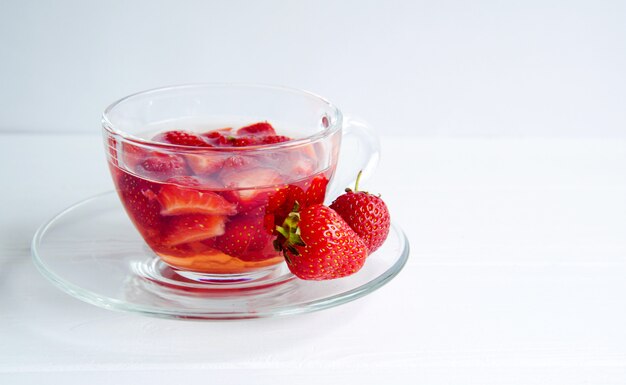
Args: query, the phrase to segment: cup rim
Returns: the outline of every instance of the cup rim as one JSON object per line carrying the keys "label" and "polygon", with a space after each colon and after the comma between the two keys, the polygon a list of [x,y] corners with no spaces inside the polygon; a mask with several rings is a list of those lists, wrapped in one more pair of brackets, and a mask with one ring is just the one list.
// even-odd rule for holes
{"label": "cup rim", "polygon": [[[215,151],[220,152],[247,151],[261,149],[265,150],[271,149],[295,147],[311,143],[328,136],[342,128],[343,115],[338,107],[327,99],[313,92],[296,88],[277,85],[257,83],[222,82],[198,82],[157,87],[133,93],[115,101],[105,108],[102,115],[102,125],[105,131],[124,140],[140,146],[147,146],[188,151]],[[336,117],[335,122],[322,130],[306,137],[273,144],[265,144],[241,147],[213,147],[180,145],[154,141],[136,136],[116,128],[109,118],[109,114],[118,106],[128,100],[136,97],[165,91],[198,88],[230,88],[228,87],[251,88],[259,88],[293,93],[317,99],[329,107]]]}

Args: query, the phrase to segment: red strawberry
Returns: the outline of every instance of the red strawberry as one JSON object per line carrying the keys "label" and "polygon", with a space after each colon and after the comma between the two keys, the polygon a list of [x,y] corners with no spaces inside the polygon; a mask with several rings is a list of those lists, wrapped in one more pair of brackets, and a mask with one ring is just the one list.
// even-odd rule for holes
{"label": "red strawberry", "polygon": [[219,147],[241,147],[277,143],[290,140],[289,137],[277,135],[273,127],[267,122],[259,122],[240,128],[234,133],[231,132],[231,128],[220,129],[211,131],[201,134],[202,139],[209,145]]}
{"label": "red strawberry", "polygon": [[202,185],[201,181],[197,178],[192,176],[176,176],[166,180],[166,183],[170,183],[186,187],[198,187],[202,186]]}
{"label": "red strawberry", "polygon": [[[237,188],[256,188],[271,187],[280,183],[282,179],[279,173],[275,170],[271,168],[256,167],[254,168],[248,168],[241,170],[232,169],[223,171],[220,175],[223,182],[226,186]],[[254,191],[241,191],[242,194],[254,194]]]}
{"label": "red strawberry", "polygon": [[201,134],[200,135],[207,143],[216,147],[227,147],[232,146],[232,142],[227,138],[231,137],[231,128],[224,128],[220,129],[214,130]]}
{"label": "red strawberry", "polygon": [[276,189],[275,193],[272,193],[268,200],[268,203],[266,209],[269,212],[276,212],[282,209],[287,206],[287,214],[293,210],[294,205],[296,201],[300,202],[304,202],[304,192],[299,186],[295,185],[287,185]]}
{"label": "red strawberry", "polygon": [[281,225],[293,209],[296,203],[302,204],[306,200],[304,199],[305,193],[299,186],[293,185],[288,185],[278,189],[273,193],[272,193],[268,199],[268,203],[266,206],[266,215],[271,216],[271,220],[266,218],[266,225],[270,226],[269,228],[273,231],[277,225]]}
{"label": "red strawberry", "polygon": [[288,169],[289,175],[296,176],[305,177],[313,174],[316,170],[316,165],[317,167],[316,161],[312,159],[307,157],[301,157],[294,161],[289,164]]}
{"label": "red strawberry", "polygon": [[129,174],[125,172],[120,172],[117,184],[117,189],[126,210],[138,229],[144,236],[151,237],[157,234],[160,226],[160,205],[156,199],[156,195],[159,191],[159,184],[152,183]]}
{"label": "red strawberry", "polygon": [[185,131],[166,131],[168,132],[161,133],[155,136],[152,140],[164,143],[186,146],[203,147],[209,147],[210,145],[206,142],[199,136],[197,134]]}
{"label": "red strawberry", "polygon": [[282,183],[282,179],[279,173],[275,169],[257,167],[259,168],[248,168],[241,170],[233,168],[223,170],[220,175],[221,180],[224,186],[232,190],[228,192],[228,200],[239,202],[240,211],[246,211],[265,203],[269,195],[273,190],[273,186]]}
{"label": "red strawberry", "polygon": [[288,185],[275,190],[269,197],[267,205],[265,206],[264,219],[265,228],[274,234],[276,226],[281,225],[293,209],[296,203],[304,202],[304,191],[299,186],[293,185]]}
{"label": "red strawberry", "polygon": [[186,154],[185,157],[189,166],[195,174],[209,175],[214,173],[218,171],[222,168],[227,157],[226,155],[216,154]]}
{"label": "red strawberry", "polygon": [[258,145],[272,144],[284,142],[291,140],[289,137],[285,136],[273,135],[267,136],[241,136],[236,138],[232,138],[232,144],[236,147],[240,147]]}
{"label": "red strawberry", "polygon": [[236,204],[229,202],[221,196],[213,192],[194,189],[190,189],[170,184],[166,184],[161,189],[157,198],[161,206],[161,215],[169,216],[173,215],[190,214],[233,215],[237,213]]}
{"label": "red strawberry", "polygon": [[222,164],[223,174],[227,174],[233,172],[238,172],[244,169],[249,169],[255,167],[259,165],[259,161],[252,156],[234,155],[227,158]]}
{"label": "red strawberry", "polygon": [[240,137],[238,138],[234,138],[232,141],[233,146],[238,147],[252,146],[255,145],[260,144],[260,142],[257,138],[251,137]]}
{"label": "red strawberry", "polygon": [[340,196],[330,205],[348,224],[359,236],[367,246],[369,253],[371,253],[378,249],[384,242],[388,235],[390,227],[390,217],[388,209],[386,205],[381,198],[363,191],[358,191],[358,184],[361,174],[359,172],[354,191],[346,188],[346,193]]}
{"label": "red strawberry", "polygon": [[186,167],[184,159],[180,156],[160,153],[152,153],[139,164],[140,171],[144,174],[162,179],[168,177],[185,174],[186,172]]}
{"label": "red strawberry", "polygon": [[216,240],[214,247],[230,255],[245,261],[254,261],[266,259],[277,254],[271,246],[272,233],[266,230],[263,224],[263,217],[258,216],[256,217],[239,217],[226,223],[225,233]]}
{"label": "red strawberry", "polygon": [[275,131],[271,124],[267,122],[259,122],[241,128],[237,130],[237,136],[265,136],[276,135]]}
{"label": "red strawberry", "polygon": [[285,142],[291,140],[289,137],[280,135],[271,135],[263,137],[262,137],[259,144],[271,144]]}
{"label": "red strawberry", "polygon": [[184,187],[199,187],[202,189],[209,189],[214,190],[219,189],[223,187],[221,183],[211,178],[205,177],[199,177],[189,176],[183,175],[185,176],[177,176],[167,179],[166,182],[172,184]]}
{"label": "red strawberry", "polygon": [[128,170],[136,171],[136,167],[148,156],[152,153],[144,148],[126,142],[122,142],[122,157],[124,165]]}
{"label": "red strawberry", "polygon": [[191,242],[199,241],[218,236],[224,234],[226,216],[214,215],[191,214],[189,215],[183,215],[166,218],[162,228],[162,244],[166,246],[175,246]]}
{"label": "red strawberry", "polygon": [[321,204],[324,202],[328,180],[325,175],[321,174],[313,178],[305,194],[305,200],[303,204],[306,207],[311,206],[317,204]]}
{"label": "red strawberry", "polygon": [[307,153],[309,146],[292,148],[277,151],[270,151],[267,153],[259,154],[259,160],[281,171],[284,175],[288,175],[291,180],[301,179],[307,181],[311,179],[311,176],[321,171],[321,167],[318,167],[317,159],[309,157]]}
{"label": "red strawberry", "polygon": [[311,280],[324,280],[345,277],[358,271],[363,265],[367,256],[367,248],[360,238],[336,212],[328,207],[319,204],[303,209],[299,212],[292,212],[282,225],[276,229],[283,235],[276,243],[277,248],[283,252],[288,266],[292,273],[302,279]]}

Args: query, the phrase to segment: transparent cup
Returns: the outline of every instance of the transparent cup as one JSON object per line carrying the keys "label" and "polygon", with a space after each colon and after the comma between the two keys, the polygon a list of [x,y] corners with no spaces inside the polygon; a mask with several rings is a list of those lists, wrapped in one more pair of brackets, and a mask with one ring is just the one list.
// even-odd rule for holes
{"label": "transparent cup", "polygon": [[[130,219],[154,254],[180,276],[199,282],[238,282],[258,279],[269,276],[284,263],[283,257],[274,249],[275,227],[294,204],[284,196],[297,196],[300,204],[315,204],[331,198],[352,182],[359,170],[364,170],[362,179],[372,172],[379,158],[379,143],[375,132],[362,122],[344,117],[338,108],[323,98],[305,91],[274,86],[229,84],[195,84],[161,88],[133,94],[114,103],[103,113],[103,130],[107,159],[118,195]],[[270,122],[279,134],[293,139],[282,143],[241,147],[198,147],[174,145],[150,140],[156,133],[172,130],[184,130],[201,134],[211,130],[241,127],[258,122]]]}

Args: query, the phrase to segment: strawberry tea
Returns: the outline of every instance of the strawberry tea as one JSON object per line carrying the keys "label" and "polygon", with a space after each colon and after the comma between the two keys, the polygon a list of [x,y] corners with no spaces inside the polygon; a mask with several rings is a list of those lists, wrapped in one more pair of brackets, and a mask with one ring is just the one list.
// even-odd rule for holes
{"label": "strawberry tea", "polygon": [[[308,146],[282,154],[251,154],[247,152],[209,153],[200,151],[184,154],[170,154],[142,149],[138,146],[126,145],[111,158],[110,165],[117,191],[128,214],[148,245],[166,264],[179,269],[212,274],[238,274],[281,263],[283,258],[274,248],[273,242],[276,238],[275,226],[282,223],[296,202],[305,206],[323,202],[331,170],[316,172],[317,162],[315,148]],[[277,135],[272,125],[267,122],[259,122],[236,130],[230,127],[196,134],[188,131],[172,130],[160,133],[153,137],[152,141],[197,148],[240,148],[286,142],[290,140],[288,136]]]}
{"label": "strawberry tea", "polygon": [[[201,282],[257,280],[284,265],[284,258],[278,251],[278,229],[297,203],[300,208],[309,207],[323,202],[332,183],[346,187],[359,169],[371,170],[376,164],[378,147],[376,136],[361,126],[344,123],[341,112],[328,101],[304,91],[268,86],[217,84],[198,84],[163,88],[143,92],[124,98],[107,108],[103,116],[103,131],[108,163],[118,195],[129,217],[154,255],[180,275]],[[359,144],[359,150],[342,166],[343,176],[336,180],[335,174],[342,137],[346,133]]]}

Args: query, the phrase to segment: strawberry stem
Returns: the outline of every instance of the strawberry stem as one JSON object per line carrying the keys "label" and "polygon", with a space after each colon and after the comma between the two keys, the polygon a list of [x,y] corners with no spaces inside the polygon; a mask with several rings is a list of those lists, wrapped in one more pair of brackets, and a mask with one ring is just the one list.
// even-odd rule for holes
{"label": "strawberry stem", "polygon": [[358,190],[360,179],[362,175],[362,170],[360,170],[358,174],[356,179],[354,192],[358,192],[360,190]]}

